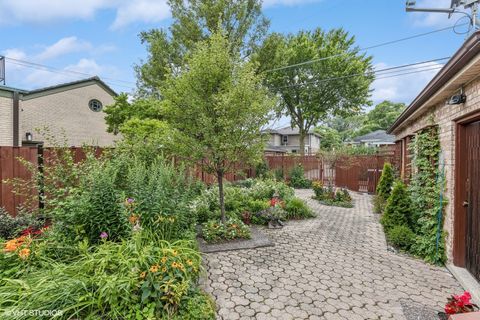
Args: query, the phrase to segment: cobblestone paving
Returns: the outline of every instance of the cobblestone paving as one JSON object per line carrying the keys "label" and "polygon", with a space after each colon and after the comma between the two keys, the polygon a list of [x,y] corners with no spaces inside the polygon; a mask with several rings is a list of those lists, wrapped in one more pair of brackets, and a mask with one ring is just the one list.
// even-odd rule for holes
{"label": "cobblestone paving", "polygon": [[371,211],[370,196],[362,194],[353,194],[356,208],[348,209],[323,206],[311,198],[311,190],[299,190],[296,195],[304,199],[319,215],[314,219],[290,222],[282,230],[266,230],[276,247],[208,254],[204,257],[208,276],[202,284],[206,291],[212,294],[218,306],[218,319],[232,320],[241,319],[405,319],[400,302],[410,299],[427,307],[440,310],[449,295],[463,290],[446,269],[425,264],[421,261],[387,251],[384,235],[377,218]]}

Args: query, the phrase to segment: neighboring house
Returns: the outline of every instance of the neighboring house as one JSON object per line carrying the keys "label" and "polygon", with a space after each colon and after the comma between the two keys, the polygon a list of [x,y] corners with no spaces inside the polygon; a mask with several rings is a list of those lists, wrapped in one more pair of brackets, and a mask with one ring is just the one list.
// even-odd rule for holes
{"label": "neighboring house", "polygon": [[[270,138],[267,147],[265,151],[268,152],[286,153],[284,152],[293,153],[300,153],[300,137],[298,128],[285,127],[280,129],[271,129],[264,131],[269,134],[270,134]],[[320,147],[320,135],[316,133],[311,129],[305,137],[305,154],[314,154],[319,151]]]}
{"label": "neighboring house", "polygon": [[48,147],[49,143],[41,133],[37,133],[36,129],[48,128],[48,133],[60,141],[66,140],[67,146],[81,146],[85,144],[99,146],[111,146],[118,137],[106,132],[107,128],[102,110],[103,107],[113,103],[116,93],[107,85],[97,77],[86,79],[30,91],[0,86],[0,146],[13,146],[32,145],[43,143]]}
{"label": "neighboring house", "polygon": [[378,147],[388,145],[394,145],[396,139],[394,135],[390,135],[384,130],[377,130],[372,132],[352,139],[352,140],[349,144],[357,145],[361,145],[369,147]]}
{"label": "neighboring house", "polygon": [[444,228],[448,235],[446,239],[448,260],[457,266],[466,268],[476,279],[480,281],[480,77],[480,32],[476,32],[466,40],[462,46],[421,92],[410,105],[398,118],[388,131],[397,137],[397,147],[401,152],[401,176],[407,179],[410,173],[410,155],[408,147],[413,136],[420,130],[432,125],[431,118],[438,126],[443,159],[445,164],[446,184],[446,196],[448,200]]}

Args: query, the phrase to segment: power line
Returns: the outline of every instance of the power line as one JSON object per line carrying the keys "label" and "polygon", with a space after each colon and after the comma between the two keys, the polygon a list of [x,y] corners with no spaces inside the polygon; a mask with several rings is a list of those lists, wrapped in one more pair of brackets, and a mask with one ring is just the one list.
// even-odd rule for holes
{"label": "power line", "polygon": [[[389,78],[406,74],[418,73],[442,68],[444,66],[431,66],[433,65],[419,66],[419,65],[433,62],[443,60],[450,59],[448,58],[442,58],[440,59],[435,59],[422,62],[415,63],[392,67],[378,70],[370,72],[353,74],[316,80],[304,83],[293,84],[275,88],[276,90],[280,89],[292,87],[300,86],[331,81],[344,79],[354,77],[365,76],[369,75],[380,74],[380,76],[392,73],[400,72],[401,73],[383,77],[379,77],[374,80]],[[408,73],[403,72],[409,70],[416,70]],[[407,68],[412,66],[418,66],[415,68]]]}
{"label": "power line", "polygon": [[[274,89],[280,89],[292,87],[303,86],[307,85],[320,83],[325,82],[347,78],[362,76],[362,74],[354,74],[356,75],[352,75],[341,77],[333,78],[329,78],[318,80],[313,81],[305,83],[295,84],[279,87]],[[413,74],[428,71],[440,69],[442,68],[441,66],[437,66],[431,68],[414,71],[406,73],[400,73],[383,77],[379,77],[374,80],[377,80],[396,77],[397,76],[401,76],[407,74]]]}
{"label": "power line", "polygon": [[[53,67],[33,62],[12,58],[8,56],[4,58],[9,61],[9,63],[29,68],[32,68],[49,72],[72,76],[77,75],[92,77],[96,75],[72,70],[66,70]],[[109,83],[114,85],[131,89],[135,87],[118,84],[119,83],[132,84],[136,85],[134,82],[102,76],[102,80]]]}
{"label": "power line", "polygon": [[[359,51],[365,51],[401,42],[417,38],[441,32],[455,28],[467,24],[467,23],[457,25],[459,24],[431,31],[410,36],[378,44],[363,48],[359,49]],[[329,56],[310,60],[299,63],[271,69],[262,72],[271,72],[283,70],[297,67],[317,62],[322,61],[341,56],[348,53],[340,53],[333,55]]]}

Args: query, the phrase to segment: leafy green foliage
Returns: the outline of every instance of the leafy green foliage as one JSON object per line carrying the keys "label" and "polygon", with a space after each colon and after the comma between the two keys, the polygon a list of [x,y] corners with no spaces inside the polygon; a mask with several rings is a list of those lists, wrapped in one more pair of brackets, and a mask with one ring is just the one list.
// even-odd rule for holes
{"label": "leafy green foliage", "polygon": [[312,184],[315,195],[313,198],[317,200],[321,203],[325,205],[331,206],[335,206],[349,208],[353,208],[353,201],[351,196],[347,189],[339,188],[335,188],[331,186],[324,186],[321,181],[316,181]]}
{"label": "leafy green foliage", "polygon": [[292,198],[287,202],[285,206],[286,216],[287,219],[303,219],[315,217],[315,215],[313,212],[302,199],[298,198]]}
{"label": "leafy green foliage", "polygon": [[411,202],[408,191],[404,183],[400,181],[396,181],[393,187],[390,197],[388,198],[386,207],[381,219],[381,223],[382,223],[387,233],[395,226],[411,226],[413,221],[412,212]]}
{"label": "leafy green foliage", "polygon": [[168,0],[173,20],[168,30],[154,29],[142,32],[140,36],[142,43],[147,45],[148,59],[142,64],[135,67],[139,83],[139,92],[140,96],[158,95],[158,89],[163,83],[171,70],[178,70],[185,65],[188,54],[195,49],[197,44],[210,38],[213,34],[223,31],[231,44],[230,51],[234,54],[241,53],[244,57],[249,56],[263,39],[267,31],[269,22],[261,13],[261,1],[255,0],[230,1],[224,0],[196,0],[192,1]]}
{"label": "leafy green foliage", "polygon": [[391,193],[395,178],[393,167],[390,163],[386,162],[383,167],[382,174],[376,189],[377,195],[384,198],[384,199],[388,199]]}
{"label": "leafy green foliage", "polygon": [[[300,137],[300,153],[304,152],[305,138],[308,131],[329,115],[338,115],[345,116],[359,112],[363,106],[371,103],[369,99],[369,87],[373,80],[371,58],[359,53],[358,47],[355,46],[355,39],[342,29],[336,29],[326,32],[318,28],[312,31],[301,31],[294,35],[270,34],[255,57],[260,61],[264,61],[261,66],[261,70],[268,70],[266,80],[271,89],[280,96],[280,108],[279,113],[283,113],[291,118],[292,126],[299,127]],[[321,58],[327,56],[334,57],[293,69],[281,69],[283,67]],[[347,77],[352,74],[358,74],[363,75],[358,77]]]}
{"label": "leafy green foliage", "polygon": [[[5,312],[13,312],[21,310],[60,310],[64,318],[82,318],[128,319],[149,318],[162,318],[174,315],[182,304],[186,303],[198,277],[201,257],[195,249],[193,242],[181,241],[170,243],[160,240],[150,233],[139,232],[131,239],[116,243],[107,241],[94,248],[84,248],[75,261],[66,264],[45,258],[43,269],[33,271],[18,280],[6,280],[0,288],[0,309]],[[21,316],[17,319],[28,319],[28,312],[24,317]]]}
{"label": "leafy green foliage", "polygon": [[29,227],[37,230],[43,227],[46,221],[42,217],[36,216],[28,212],[22,210],[14,217],[2,208],[0,208],[0,239],[8,240],[19,236],[21,232]]}
{"label": "leafy green foliage", "polygon": [[403,225],[397,225],[390,229],[387,233],[387,238],[390,243],[397,248],[408,251],[412,245],[415,241],[415,235],[413,231],[407,226]]}
{"label": "leafy green foliage", "polygon": [[291,170],[290,175],[290,179],[289,184],[294,188],[304,188],[306,189],[311,187],[312,182],[305,177],[304,169],[301,165],[297,165]]}
{"label": "leafy green foliage", "polygon": [[[412,252],[424,258],[426,261],[434,263],[442,263],[446,260],[445,253],[445,247],[443,225],[444,212],[440,209],[445,207],[446,203],[446,198],[441,204],[440,195],[444,191],[445,185],[444,175],[441,171],[439,160],[441,149],[437,126],[432,126],[416,134],[410,149],[414,154],[412,165],[415,169],[413,173],[409,189],[411,194],[416,196],[411,197],[412,207],[414,212],[413,221],[413,230],[418,236],[416,242],[412,247]],[[437,251],[437,237],[439,234],[438,245]]]}
{"label": "leafy green foliage", "polygon": [[362,126],[356,135],[362,135],[378,130],[387,130],[391,126],[401,113],[405,110],[406,106],[404,103],[395,103],[386,100],[376,105],[370,112],[368,112]]}
{"label": "leafy green foliage", "polygon": [[200,44],[194,52],[186,60],[188,67],[184,73],[177,74],[173,73],[169,74],[161,91],[168,106],[167,117],[170,124],[182,134],[178,141],[179,153],[191,160],[199,163],[208,172],[216,174],[219,185],[219,198],[221,213],[224,220],[223,187],[223,178],[225,173],[234,171],[234,163],[253,164],[261,160],[265,140],[260,130],[268,121],[270,112],[275,102],[269,96],[268,90],[262,86],[262,79],[256,75],[253,63],[242,61],[238,55],[233,55],[229,52],[230,42],[220,33],[216,33],[209,40]]}
{"label": "leafy green foliage", "polygon": [[170,319],[175,320],[182,320],[186,319],[191,320],[215,320],[216,318],[215,305],[211,297],[201,291],[197,290],[187,299],[181,303],[177,315]]}
{"label": "leafy green foliage", "polygon": [[244,239],[249,239],[251,235],[249,227],[244,224],[243,222],[236,218],[230,218],[224,223],[218,220],[210,220],[202,225],[202,236],[204,240],[210,243],[217,242],[225,240]]}

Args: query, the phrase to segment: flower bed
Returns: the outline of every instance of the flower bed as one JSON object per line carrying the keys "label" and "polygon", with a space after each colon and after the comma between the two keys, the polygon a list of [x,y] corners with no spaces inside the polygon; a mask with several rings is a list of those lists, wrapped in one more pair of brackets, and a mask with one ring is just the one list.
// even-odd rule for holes
{"label": "flower bed", "polygon": [[317,200],[321,203],[328,206],[335,206],[347,208],[351,208],[354,206],[352,198],[347,189],[341,188],[335,188],[331,186],[325,187],[322,182],[316,181],[312,184],[315,195],[313,198]]}
{"label": "flower bed", "polygon": [[212,243],[229,240],[238,239],[250,239],[251,235],[250,230],[243,222],[234,218],[230,218],[224,223],[218,220],[211,220],[207,222],[202,225],[202,236],[204,240],[208,243]]}

